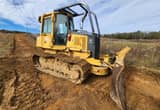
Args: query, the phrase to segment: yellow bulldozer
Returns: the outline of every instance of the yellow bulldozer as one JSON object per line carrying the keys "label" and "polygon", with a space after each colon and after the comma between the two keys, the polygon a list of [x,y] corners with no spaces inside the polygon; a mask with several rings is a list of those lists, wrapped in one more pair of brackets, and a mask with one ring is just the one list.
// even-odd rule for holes
{"label": "yellow bulldozer", "polygon": [[[124,107],[123,100],[121,97],[122,94],[119,88],[120,84],[119,79],[121,73],[124,68],[124,59],[126,55],[131,48],[127,47],[116,53],[111,55],[107,54],[107,55],[100,56],[100,31],[98,22],[96,14],[90,10],[89,6],[85,3],[79,2],[57,9],[52,12],[44,14],[39,17],[40,27],[40,34],[37,38],[36,43],[36,47],[43,49],[44,54],[35,54],[33,57],[33,62],[36,68],[41,71],[45,73],[51,74],[51,75],[69,80],[76,84],[81,84],[87,77],[91,73],[97,75],[108,75],[111,71],[113,75],[112,82],[112,87],[111,98],[123,109]],[[84,21],[88,18],[89,23],[92,32],[89,32],[83,29]],[[76,21],[73,20],[77,17],[81,17],[80,24],[80,29],[75,29]]]}

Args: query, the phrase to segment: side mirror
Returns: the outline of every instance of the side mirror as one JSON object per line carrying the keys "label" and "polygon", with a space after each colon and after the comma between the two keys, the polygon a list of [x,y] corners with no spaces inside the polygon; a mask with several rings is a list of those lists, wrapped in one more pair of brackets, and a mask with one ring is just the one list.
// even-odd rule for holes
{"label": "side mirror", "polygon": [[39,23],[41,23],[41,19],[42,17],[40,15],[38,19]]}

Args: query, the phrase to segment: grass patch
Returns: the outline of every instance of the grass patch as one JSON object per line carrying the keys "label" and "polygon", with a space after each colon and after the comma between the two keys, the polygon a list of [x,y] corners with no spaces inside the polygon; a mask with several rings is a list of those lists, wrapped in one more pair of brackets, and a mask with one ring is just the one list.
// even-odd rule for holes
{"label": "grass patch", "polygon": [[102,38],[101,41],[101,54],[105,54],[109,52],[116,52],[123,48],[127,46],[131,47],[132,49],[129,53],[126,58],[126,64],[128,65],[132,65],[140,67],[142,66],[145,67],[159,68],[160,66],[160,42],[159,42],[152,40],[151,41],[147,40],[130,40],[118,39],[114,39]]}

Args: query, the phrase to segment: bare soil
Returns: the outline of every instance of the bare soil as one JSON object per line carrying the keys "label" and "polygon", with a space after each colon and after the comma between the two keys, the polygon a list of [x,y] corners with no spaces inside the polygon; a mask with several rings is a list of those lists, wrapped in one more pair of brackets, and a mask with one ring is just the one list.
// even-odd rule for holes
{"label": "bare soil", "polygon": [[[0,55],[6,56],[0,58],[0,110],[119,110],[115,103],[110,99],[109,94],[111,86],[111,80],[112,76],[103,76],[103,77],[91,75],[84,83],[80,85],[76,85],[66,80],[55,77],[41,72],[35,69],[32,63],[31,58],[32,54],[38,51],[35,47],[35,41],[33,37],[29,35],[21,33],[15,33],[5,38],[12,36],[14,41],[10,40],[10,42],[14,42],[13,47],[7,50],[10,54],[7,56],[5,55],[9,53],[0,53]],[[159,71],[155,71],[145,68],[126,67],[124,71],[126,80],[125,84],[126,90],[127,102],[128,110],[160,110],[160,75]],[[2,49],[5,41],[4,40],[3,44],[0,42],[0,49]],[[2,39],[0,36],[0,41]]]}

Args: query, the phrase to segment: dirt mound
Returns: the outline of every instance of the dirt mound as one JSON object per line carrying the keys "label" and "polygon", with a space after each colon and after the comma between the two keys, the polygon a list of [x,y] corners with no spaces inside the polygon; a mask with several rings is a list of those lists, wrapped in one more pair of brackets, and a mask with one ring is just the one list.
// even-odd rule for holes
{"label": "dirt mound", "polygon": [[9,33],[5,33],[4,35],[4,33],[0,33],[0,58],[3,57],[9,57],[9,55],[11,55],[13,51],[14,47],[14,35]]}
{"label": "dirt mound", "polygon": [[[11,53],[9,57],[0,58],[0,110],[119,110],[115,103],[111,100],[109,96],[111,80],[111,76],[98,77],[93,75],[90,76],[87,81],[80,85],[76,85],[70,82],[63,79],[57,78],[41,72],[35,69],[33,66],[31,59],[32,54],[38,50],[35,47],[35,41],[33,36],[27,34],[19,33],[16,34],[10,34],[14,36],[13,38],[14,44]],[[160,94],[159,96],[160,88],[160,74],[154,70],[154,72],[146,69],[137,69],[132,67],[128,67],[124,71],[126,75],[126,90],[127,102],[128,110],[143,110],[141,109],[150,110],[160,110]],[[11,48],[7,48],[8,50]]]}
{"label": "dirt mound", "polygon": [[[30,37],[26,35],[20,34],[16,34],[15,37],[15,48],[14,55],[19,58],[20,57],[27,57],[31,56],[34,52],[34,44],[33,39]],[[32,40],[30,40],[31,38]]]}
{"label": "dirt mound", "polygon": [[126,82],[126,93],[128,105],[129,110],[131,109],[138,110],[159,110],[160,108],[160,93],[159,95],[160,89],[160,72],[155,72],[151,71],[146,68],[137,69],[135,68],[127,68],[125,71],[126,75],[127,73]]}

